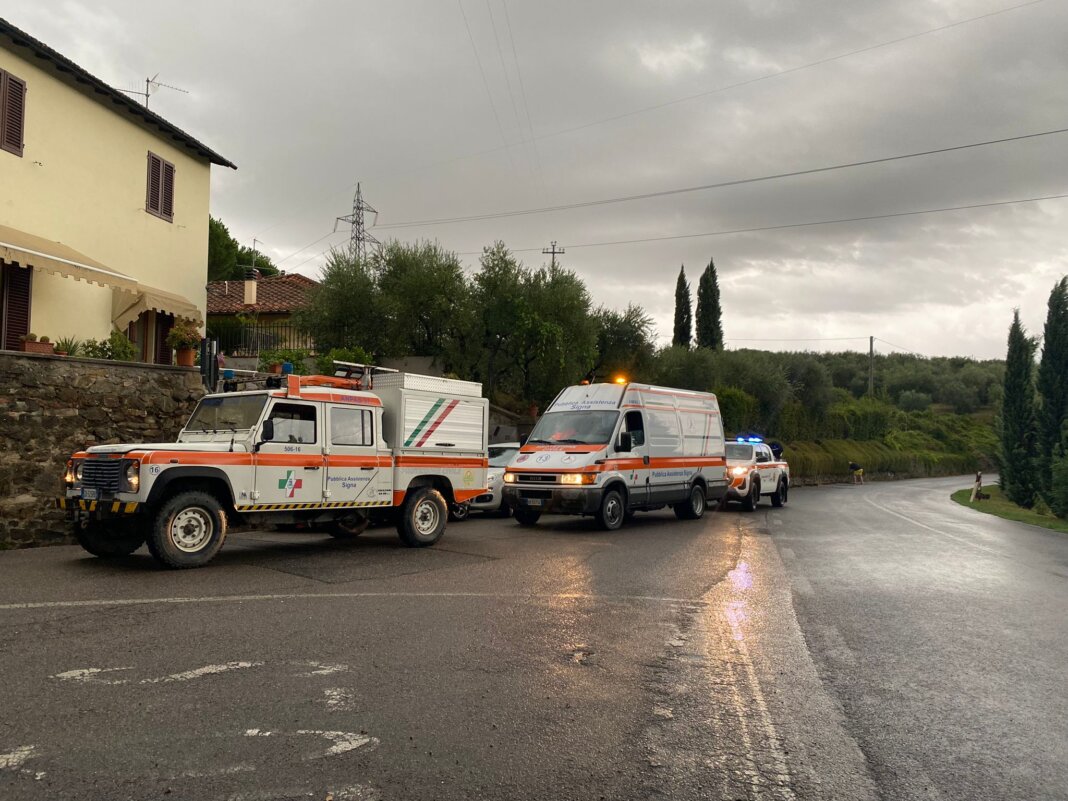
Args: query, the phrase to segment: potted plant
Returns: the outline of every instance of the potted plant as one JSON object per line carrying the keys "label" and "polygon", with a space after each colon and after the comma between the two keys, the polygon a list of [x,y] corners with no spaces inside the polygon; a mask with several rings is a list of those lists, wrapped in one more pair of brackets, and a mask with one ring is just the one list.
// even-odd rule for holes
{"label": "potted plant", "polygon": [[22,344],[21,351],[28,353],[48,354],[50,355],[54,353],[54,348],[47,336],[39,338],[35,333],[28,333],[19,338]]}
{"label": "potted plant", "polygon": [[81,355],[83,346],[81,341],[75,337],[60,337],[54,344],[56,354],[74,357]]}
{"label": "potted plant", "polygon": [[192,320],[182,319],[176,322],[166,337],[166,344],[175,351],[177,364],[184,367],[193,367],[195,362],[195,350],[200,344],[202,338],[199,329]]}

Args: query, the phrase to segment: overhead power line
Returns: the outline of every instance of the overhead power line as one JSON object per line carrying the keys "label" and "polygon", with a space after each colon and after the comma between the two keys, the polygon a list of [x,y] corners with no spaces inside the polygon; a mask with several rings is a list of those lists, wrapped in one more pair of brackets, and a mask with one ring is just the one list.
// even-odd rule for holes
{"label": "overhead power line", "polygon": [[[1029,0],[1026,2],[970,17],[918,32],[847,51],[788,68],[772,72],[734,83],[723,85],[704,91],[594,120],[574,126],[553,131],[534,137],[532,141],[543,141],[669,107],[788,75],[819,66],[926,36],[1039,4],[1047,0]],[[502,147],[494,147],[429,163],[416,169],[420,171],[497,153],[510,147],[507,143]]]}
{"label": "overhead power line", "polygon": [[665,190],[543,207],[452,217],[420,220],[386,224],[377,227],[383,229],[426,226],[496,219],[584,208],[672,196],[723,188],[817,174],[839,170],[948,153],[987,146],[1015,142],[1068,132],[1068,127],[1052,130],[915,152],[760,176]]}
{"label": "overhead power line", "polygon": [[480,57],[463,4],[463,0],[457,0],[459,7],[482,80],[503,144],[503,148],[498,148],[506,150],[511,162],[511,154],[502,123],[495,104],[483,64]]}
{"label": "overhead power line", "polygon": [[[995,207],[1049,200],[1068,198],[1068,193],[1061,194],[938,208],[905,211],[883,214],[775,225],[753,227],[698,233],[585,243],[564,243],[569,248],[586,248],[700,238],[811,227],[826,225],[879,220],[974,209]],[[537,251],[541,248],[519,248],[510,250],[515,253]],[[480,255],[481,251],[465,252],[457,255]]]}
{"label": "overhead power line", "polygon": [[895,344],[883,339],[876,337],[876,341],[912,355],[925,356],[918,351]]}

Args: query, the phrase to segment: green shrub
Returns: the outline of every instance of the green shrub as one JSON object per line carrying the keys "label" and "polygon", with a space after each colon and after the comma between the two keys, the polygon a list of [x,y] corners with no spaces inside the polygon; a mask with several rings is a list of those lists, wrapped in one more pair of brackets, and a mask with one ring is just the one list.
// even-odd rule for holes
{"label": "green shrub", "polygon": [[758,403],[755,397],[736,387],[727,387],[716,390],[724,427],[726,432],[736,432],[751,429],[757,425],[758,417]]}
{"label": "green shrub", "polygon": [[82,344],[85,357],[118,361],[134,361],[136,357],[136,346],[123,332],[113,331],[107,340],[87,340]]}
{"label": "green shrub", "polygon": [[363,349],[358,347],[352,348],[334,348],[316,357],[316,367],[321,375],[332,375],[334,371],[334,361],[342,361],[363,364],[373,364],[373,356]]}
{"label": "green shrub", "polygon": [[56,340],[54,347],[57,352],[65,352],[68,356],[73,357],[82,355],[83,345],[82,341],[75,337],[62,337]]}
{"label": "green shrub", "polygon": [[309,351],[302,349],[275,349],[261,351],[259,355],[258,370],[263,371],[269,371],[272,364],[292,363],[294,374],[302,375],[307,373],[306,361],[309,357]]}
{"label": "green shrub", "polygon": [[909,412],[926,410],[930,405],[932,401],[931,395],[923,392],[912,390],[905,390],[900,395],[898,399],[898,406],[903,410]]}
{"label": "green shrub", "polygon": [[1059,518],[1068,518],[1068,455],[1063,447],[1058,449],[1059,453],[1053,458],[1051,468],[1052,472],[1050,502],[1051,511]]}

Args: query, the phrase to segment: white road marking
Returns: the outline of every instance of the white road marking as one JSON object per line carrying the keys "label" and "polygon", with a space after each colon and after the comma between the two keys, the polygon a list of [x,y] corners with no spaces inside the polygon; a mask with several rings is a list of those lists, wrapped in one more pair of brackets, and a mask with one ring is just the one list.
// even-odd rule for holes
{"label": "white road marking", "polygon": [[197,769],[186,771],[178,774],[176,778],[209,778],[220,776],[255,772],[257,768],[253,765],[245,763],[241,763],[236,765],[224,767],[216,769],[209,769],[205,770]]}
{"label": "white road marking", "polygon": [[1002,557],[1011,558],[996,549],[977,543],[972,540],[936,528],[903,514],[879,504],[870,497],[865,497],[866,502],[880,510],[926,530],[949,538],[973,548]]}
{"label": "white road marking", "polygon": [[379,801],[382,796],[378,789],[368,785],[356,785],[331,792],[327,794],[326,801]]}
{"label": "white road marking", "polygon": [[[298,735],[320,736],[332,741],[333,745],[317,757],[335,756],[369,745],[378,746],[379,740],[366,734],[326,730],[298,730],[294,733]],[[284,732],[273,732],[254,728],[248,729],[243,733],[247,737],[262,737],[285,736]]]}
{"label": "white road marking", "polygon": [[317,675],[328,675],[349,670],[349,666],[344,664],[326,664],[312,661],[301,663],[312,669],[308,673],[301,674],[306,676]]}
{"label": "white road marking", "polygon": [[328,708],[334,711],[350,711],[354,709],[356,704],[355,692],[351,690],[343,688],[329,688],[324,690],[325,702]]}
{"label": "white road marking", "polygon": [[262,666],[263,662],[236,661],[223,664],[206,665],[200,668],[156,678],[142,680],[140,684],[167,683],[181,681],[188,681],[209,675],[213,675],[230,671]]}
{"label": "white road marking", "polygon": [[13,752],[0,754],[0,770],[19,770],[24,763],[35,756],[36,746],[30,745],[17,747]]}
{"label": "white road marking", "polygon": [[[204,676],[213,675],[234,670],[263,666],[263,662],[238,661],[221,664],[209,665],[183,672],[160,677],[143,679],[137,682],[141,685],[193,680]],[[133,670],[129,667],[120,667],[116,668],[87,668],[75,669],[56,674],[50,678],[108,685],[123,685],[131,683],[131,679],[110,679],[101,677],[101,674],[117,671]]]}
{"label": "white road marking", "polygon": [[94,668],[74,669],[53,675],[51,678],[62,680],[73,680],[88,683],[95,683],[113,685],[127,684],[129,680],[125,679],[116,680],[104,678],[99,678],[100,674],[118,671],[132,670],[134,668],[128,667],[118,667],[114,668]]}
{"label": "white road marking", "polygon": [[478,599],[523,602],[539,601],[586,600],[601,603],[630,603],[636,601],[643,601],[651,603],[681,603],[694,608],[707,607],[707,602],[699,598],[674,598],[651,595],[595,595],[591,593],[332,593],[280,593],[268,595],[212,595],[200,597],[146,598],[100,598],[92,600],[58,601],[31,601],[16,603],[0,603],[0,613],[31,609],[70,609],[94,607],[137,607],[150,606],[154,603],[242,603],[250,601],[293,600],[340,600],[364,598],[371,599],[405,598],[434,600],[449,599]]}

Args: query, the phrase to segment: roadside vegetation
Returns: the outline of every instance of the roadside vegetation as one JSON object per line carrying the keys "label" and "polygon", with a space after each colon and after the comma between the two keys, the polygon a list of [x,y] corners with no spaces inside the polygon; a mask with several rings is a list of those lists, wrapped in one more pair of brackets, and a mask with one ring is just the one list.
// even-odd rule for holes
{"label": "roadside vegetation", "polygon": [[1024,508],[1007,498],[998,486],[983,490],[990,498],[974,502],[970,500],[971,488],[956,491],[951,496],[954,501],[975,510],[1008,519],[1061,532],[1068,533],[1068,521],[1054,516],[1048,508]]}
{"label": "roadside vegetation", "polygon": [[636,303],[621,311],[597,306],[583,280],[560,264],[527,267],[500,241],[484,249],[475,273],[465,272],[457,255],[431,242],[387,243],[364,263],[343,250],[331,253],[318,288],[297,321],[323,349],[358,349],[374,357],[431,356],[446,373],[481,383],[491,402],[524,415],[544,408],[562,387],[584,380],[609,381],[616,377],[718,393],[728,432],[754,432],[785,443],[796,477],[833,479],[847,476],[850,461],[861,463],[870,478],[957,474],[992,465],[999,449],[993,423],[1004,381],[1004,363],[960,358],[926,358],[906,353],[875,356],[873,389],[869,393],[868,353],[771,352],[747,349],[725,350],[716,265],[710,260],[696,279],[696,305],[691,307],[691,288],[683,266],[676,279],[676,311],[671,346],[660,347],[651,317]]}

